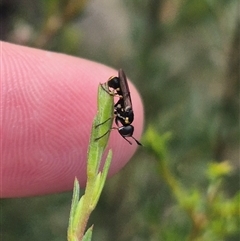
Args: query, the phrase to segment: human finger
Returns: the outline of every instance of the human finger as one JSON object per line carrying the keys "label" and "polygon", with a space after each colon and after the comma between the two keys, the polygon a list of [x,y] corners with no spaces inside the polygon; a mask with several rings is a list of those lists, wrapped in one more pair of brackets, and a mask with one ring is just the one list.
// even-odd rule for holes
{"label": "human finger", "polygon": [[[101,64],[87,60],[56,53],[1,42],[2,56],[1,90],[2,120],[1,134],[2,138],[2,152],[1,156],[2,170],[2,184],[1,197],[14,197],[36,195],[66,191],[72,189],[74,177],[77,177],[82,187],[86,183],[86,168],[87,152],[92,122],[97,110],[97,90],[99,83],[106,82],[110,76],[117,74],[115,70]],[[113,161],[109,172],[110,176],[119,171],[128,161],[135,152],[137,145],[130,145],[114,130],[111,134],[109,147],[113,150]],[[134,125],[135,129],[134,136],[139,140],[143,126],[143,106],[139,95],[134,87],[130,82],[130,87],[134,109],[135,119]]]}

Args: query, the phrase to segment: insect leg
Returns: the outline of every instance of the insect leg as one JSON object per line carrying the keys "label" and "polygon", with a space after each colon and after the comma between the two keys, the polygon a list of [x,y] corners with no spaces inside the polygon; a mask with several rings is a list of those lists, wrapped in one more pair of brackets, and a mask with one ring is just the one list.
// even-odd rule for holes
{"label": "insect leg", "polygon": [[109,117],[108,119],[101,123],[95,126],[95,128],[96,128],[104,124],[113,118],[114,117]]}
{"label": "insect leg", "polygon": [[100,139],[106,135],[110,132],[112,128],[110,129],[105,133],[101,136],[96,138],[95,137],[95,141],[96,141]]}
{"label": "insect leg", "polygon": [[138,145],[142,146],[142,144],[132,136],[131,136],[135,141]]}

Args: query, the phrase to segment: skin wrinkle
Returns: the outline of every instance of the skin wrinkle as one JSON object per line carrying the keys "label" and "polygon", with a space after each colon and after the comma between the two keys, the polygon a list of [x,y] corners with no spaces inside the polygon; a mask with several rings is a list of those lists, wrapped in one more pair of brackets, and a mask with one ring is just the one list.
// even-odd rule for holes
{"label": "skin wrinkle", "polygon": [[[110,76],[117,75],[117,71],[101,64],[86,60],[61,54],[48,52],[31,48],[19,46],[2,42],[3,61],[3,72],[2,77],[3,94],[1,100],[3,104],[2,129],[2,138],[3,142],[1,155],[2,171],[2,182],[1,193],[2,197],[13,197],[35,195],[67,191],[72,189],[74,177],[77,176],[82,187],[86,180],[86,161],[91,125],[97,109],[97,89],[99,84],[107,81]],[[110,170],[110,176],[119,171],[127,162],[135,152],[137,145],[129,145],[116,130],[111,132],[109,148],[113,149],[113,160]],[[134,136],[139,140],[141,135],[143,126],[143,108],[141,100],[135,88],[129,83],[132,98],[135,117],[133,124],[135,128]]]}

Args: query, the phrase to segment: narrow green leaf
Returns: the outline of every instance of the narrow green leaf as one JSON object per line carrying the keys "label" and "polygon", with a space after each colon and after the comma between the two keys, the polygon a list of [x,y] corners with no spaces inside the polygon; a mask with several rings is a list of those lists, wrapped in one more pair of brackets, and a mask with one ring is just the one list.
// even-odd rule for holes
{"label": "narrow green leaf", "polygon": [[83,241],[91,241],[92,237],[93,224],[86,232],[82,240]]}
{"label": "narrow green leaf", "polygon": [[[108,133],[107,133],[110,129],[112,126],[113,118],[113,97],[108,94],[100,85],[98,89],[98,112],[96,117],[94,120],[92,128],[92,134],[90,140],[88,152],[88,161],[87,172],[89,176],[89,177],[94,176],[98,172],[102,155],[105,149],[108,142],[110,132]],[[95,140],[105,134],[106,132],[107,134],[101,138],[97,140]]]}
{"label": "narrow green leaf", "polygon": [[112,152],[110,149],[109,151],[104,165],[103,170],[101,177],[101,181],[99,189],[98,198],[99,199],[101,193],[106,180],[107,176],[110,166],[112,159]]}
{"label": "narrow green leaf", "polygon": [[71,235],[73,232],[73,222],[76,211],[78,205],[80,192],[80,189],[78,180],[75,177],[74,184],[73,193],[71,207],[69,221],[68,231],[68,235]]}
{"label": "narrow green leaf", "polygon": [[92,201],[92,208],[93,210],[96,206],[99,199],[105,183],[112,158],[112,152],[113,151],[109,150],[105,163],[103,168],[103,172],[99,172],[95,180],[94,190],[92,196],[93,196]]}
{"label": "narrow green leaf", "polygon": [[79,220],[81,219],[84,207],[83,206],[84,201],[85,197],[85,193],[80,199],[80,200],[77,205],[74,215],[73,224],[72,222],[73,228],[74,232],[75,231],[77,227],[78,223],[79,225]]}

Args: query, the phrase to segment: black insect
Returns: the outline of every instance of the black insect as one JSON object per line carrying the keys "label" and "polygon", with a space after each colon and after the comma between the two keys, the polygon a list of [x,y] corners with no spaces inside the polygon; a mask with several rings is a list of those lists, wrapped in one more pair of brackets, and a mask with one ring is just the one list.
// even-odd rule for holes
{"label": "black insect", "polygon": [[[118,77],[111,77],[108,81],[107,83],[101,85],[104,90],[111,95],[119,97],[119,99],[114,106],[114,112],[115,122],[117,126],[118,127],[113,127],[109,129],[106,133],[99,137],[94,140],[99,140],[113,129],[117,129],[119,133],[129,144],[133,144],[125,137],[129,137],[133,138],[138,145],[142,145],[140,142],[133,137],[134,127],[134,126],[130,124],[133,122],[134,118],[134,113],[132,107],[132,103],[129,89],[126,76],[123,70],[121,68],[118,72]],[[110,118],[96,126],[96,128],[110,120],[112,118]],[[121,122],[122,126],[119,126]],[[106,90],[106,86],[107,84],[107,88]]]}

